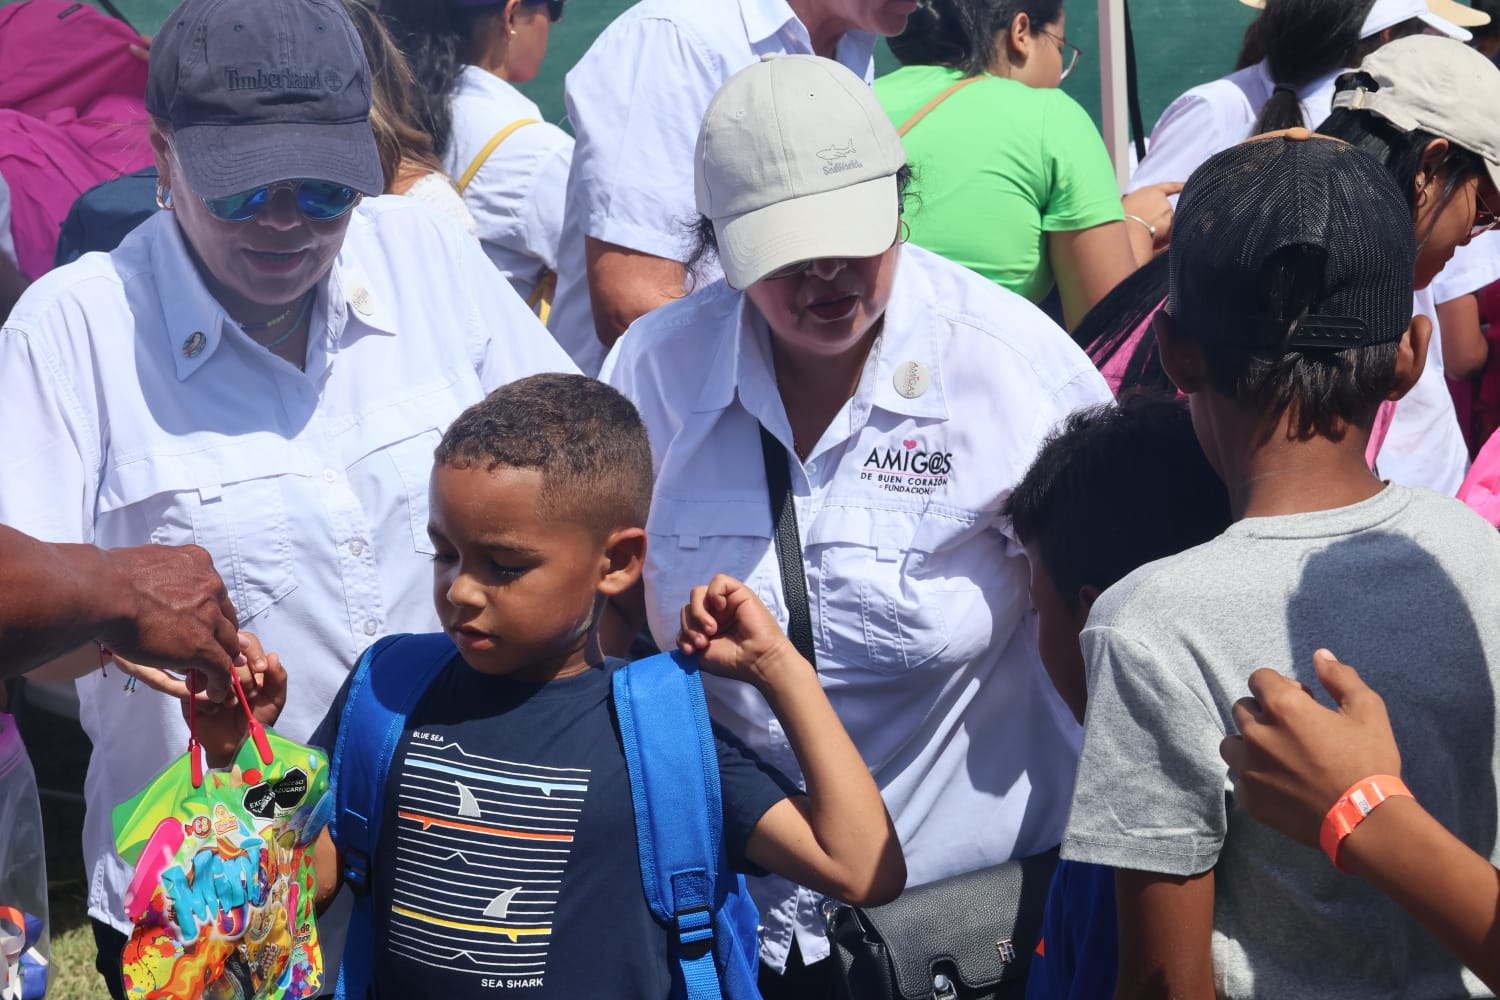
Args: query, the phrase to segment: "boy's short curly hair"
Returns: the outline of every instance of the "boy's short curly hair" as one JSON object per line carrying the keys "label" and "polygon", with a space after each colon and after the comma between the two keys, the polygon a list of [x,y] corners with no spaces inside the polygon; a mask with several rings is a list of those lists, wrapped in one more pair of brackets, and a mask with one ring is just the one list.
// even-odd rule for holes
{"label": "boy's short curly hair", "polygon": [[463,412],[451,425],[435,451],[435,463],[462,469],[477,467],[539,470],[544,480],[539,502],[549,517],[570,519],[591,528],[600,538],[617,529],[646,525],[653,483],[653,466],[648,435],[635,406],[617,390],[595,379],[576,374],[546,373],[523,378],[503,386]]}

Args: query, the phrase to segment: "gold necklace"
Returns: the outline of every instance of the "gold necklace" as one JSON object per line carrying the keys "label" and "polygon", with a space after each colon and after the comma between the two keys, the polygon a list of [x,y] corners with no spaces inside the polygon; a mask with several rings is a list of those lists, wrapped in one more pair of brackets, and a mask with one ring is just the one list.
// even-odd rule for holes
{"label": "gold necklace", "polygon": [[[314,291],[309,291],[304,297],[296,317],[287,331],[273,341],[262,343],[257,340],[256,342],[266,349],[273,349],[280,346],[290,339],[295,332],[299,329],[309,310],[314,297]],[[290,308],[274,321],[259,328],[264,329],[286,318],[292,312]]]}

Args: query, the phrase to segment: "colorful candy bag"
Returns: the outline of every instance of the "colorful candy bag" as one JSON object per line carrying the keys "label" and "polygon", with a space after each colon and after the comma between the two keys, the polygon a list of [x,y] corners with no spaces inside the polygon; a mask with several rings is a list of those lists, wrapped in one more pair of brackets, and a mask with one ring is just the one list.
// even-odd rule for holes
{"label": "colorful candy bag", "polygon": [[252,718],[251,734],[228,771],[203,773],[196,743],[137,795],[114,809],[112,816],[120,856],[137,868],[125,898],[126,911],[136,928],[122,955],[124,982],[130,1000],[283,1000],[300,1000],[318,994],[324,973],[314,912],[315,887],[311,848],[333,809],[325,754],[263,730]]}
{"label": "colorful candy bag", "polygon": [[49,965],[47,925],[47,888],[40,809],[34,773],[12,716],[0,713],[0,831],[0,945],[0,1000],[40,1000],[45,995]]}

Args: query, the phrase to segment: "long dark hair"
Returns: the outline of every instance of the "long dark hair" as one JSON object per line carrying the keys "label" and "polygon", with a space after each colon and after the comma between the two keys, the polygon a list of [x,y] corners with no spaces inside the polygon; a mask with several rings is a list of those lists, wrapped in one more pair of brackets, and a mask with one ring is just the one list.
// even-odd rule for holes
{"label": "long dark hair", "polygon": [[1120,282],[1087,312],[1072,333],[1073,338],[1100,369],[1125,350],[1130,351],[1121,382],[1121,391],[1128,387],[1174,393],[1175,387],[1161,366],[1154,335],[1149,328],[1135,341],[1132,336],[1163,304],[1169,292],[1169,271],[1167,254],[1159,254]]}
{"label": "long dark hair", "polygon": [[[1401,190],[1415,218],[1418,198],[1416,180],[1427,148],[1438,136],[1419,128],[1403,131],[1372,112],[1358,109],[1338,108],[1318,128],[1319,132],[1345,141],[1369,153],[1381,162]],[[1483,161],[1479,155],[1450,142],[1449,152],[1438,168],[1446,176],[1427,231],[1416,233],[1419,252],[1426,243],[1443,208],[1459,188],[1483,169]],[[1380,89],[1377,81],[1367,73],[1356,71],[1341,76],[1336,84],[1336,92],[1358,87],[1372,92]],[[1457,100],[1467,99],[1468,95],[1450,95]]]}
{"label": "long dark hair", "polygon": [[1032,35],[1039,34],[1062,15],[1063,0],[930,0],[910,15],[904,32],[888,39],[889,49],[902,65],[939,65],[959,69],[966,77],[983,73],[994,65],[998,54],[997,37],[1007,31],[1017,15],[1025,13],[1030,21]]}
{"label": "long dark hair", "polygon": [[1259,113],[1252,132],[1257,133],[1305,125],[1297,92],[1299,88],[1340,68],[1357,65],[1363,24],[1373,4],[1373,0],[1267,0],[1264,12],[1257,21],[1256,42],[1264,53],[1270,75],[1277,87]]}
{"label": "long dark hair", "polygon": [[452,140],[451,95],[481,26],[502,14],[504,3],[486,6],[453,8],[443,0],[381,0],[380,11],[421,87],[423,98],[419,123],[432,138],[435,148],[440,155],[446,152]]}

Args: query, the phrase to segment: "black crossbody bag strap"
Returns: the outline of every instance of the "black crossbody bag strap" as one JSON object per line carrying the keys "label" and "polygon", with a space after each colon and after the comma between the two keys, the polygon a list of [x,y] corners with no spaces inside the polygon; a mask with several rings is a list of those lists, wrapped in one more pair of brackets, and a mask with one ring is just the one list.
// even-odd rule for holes
{"label": "black crossbody bag strap", "polygon": [[762,425],[760,431],[775,547],[781,574],[783,596],[788,612],[788,636],[799,653],[816,669],[817,664],[814,647],[802,548],[796,517],[789,470],[789,456],[785,447]]}

